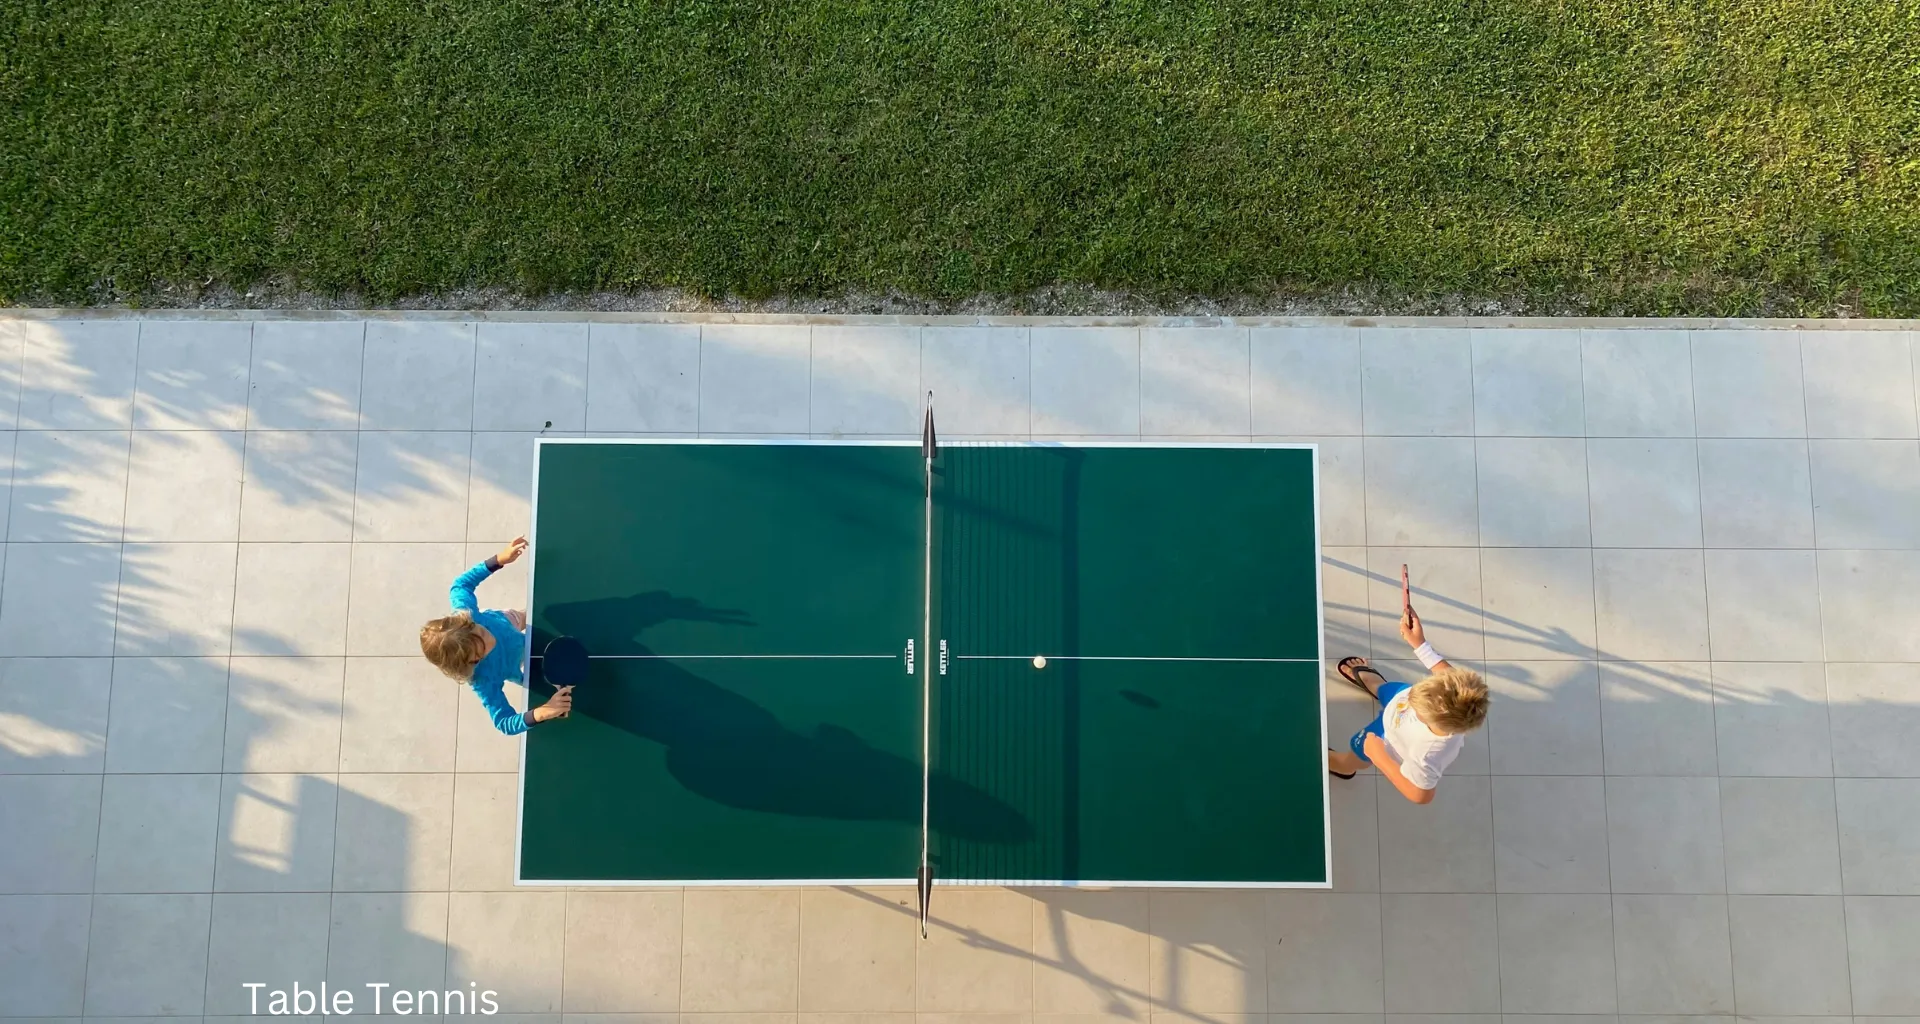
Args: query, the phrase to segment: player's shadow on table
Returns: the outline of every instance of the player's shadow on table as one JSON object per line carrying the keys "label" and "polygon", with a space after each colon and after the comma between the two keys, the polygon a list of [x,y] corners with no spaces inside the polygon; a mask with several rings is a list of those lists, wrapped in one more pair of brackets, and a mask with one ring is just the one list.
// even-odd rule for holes
{"label": "player's shadow on table", "polygon": [[[587,682],[575,690],[574,712],[665,746],[668,771],[691,792],[730,807],[802,817],[920,823],[922,768],[918,761],[876,748],[848,729],[823,724],[806,733],[788,727],[768,708],[689,669],[700,663],[638,657],[612,664],[599,663]],[[552,624],[571,635],[593,637],[592,655],[652,655],[638,637],[645,629],[671,618],[751,625],[751,618],[739,610],[710,608],[699,601],[656,591],[631,596],[553,606],[545,613]],[[946,835],[987,843],[1020,843],[1033,838],[1033,824],[1011,806],[976,786],[937,772],[928,779],[931,826]],[[536,629],[536,651],[552,638]]]}

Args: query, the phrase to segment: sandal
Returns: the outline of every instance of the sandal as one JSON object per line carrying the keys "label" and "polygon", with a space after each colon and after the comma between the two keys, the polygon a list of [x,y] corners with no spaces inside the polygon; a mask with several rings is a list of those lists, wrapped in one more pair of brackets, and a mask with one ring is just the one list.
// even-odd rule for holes
{"label": "sandal", "polygon": [[1336,669],[1340,677],[1377,699],[1377,688],[1368,688],[1358,677],[1361,671],[1369,672],[1378,677],[1382,685],[1387,681],[1383,674],[1366,662],[1365,658],[1358,656],[1350,656],[1340,660],[1337,664]]}
{"label": "sandal", "polygon": [[[1329,774],[1337,778],[1348,780],[1354,779],[1357,773],[1342,773],[1335,771],[1329,767],[1328,770]],[[1328,747],[1328,754],[1334,753],[1333,749]]]}

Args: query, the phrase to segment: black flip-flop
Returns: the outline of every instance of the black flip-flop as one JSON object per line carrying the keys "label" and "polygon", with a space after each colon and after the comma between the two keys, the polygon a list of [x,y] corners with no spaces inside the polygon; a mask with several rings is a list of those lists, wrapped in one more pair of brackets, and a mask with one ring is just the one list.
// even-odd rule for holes
{"label": "black flip-flop", "polygon": [[1387,681],[1382,673],[1365,663],[1366,659],[1360,656],[1349,656],[1340,660],[1336,666],[1337,673],[1345,680],[1377,700],[1377,690],[1369,688],[1357,678],[1360,671],[1370,672],[1380,679],[1382,685]]}
{"label": "black flip-flop", "polygon": [[[1330,766],[1328,769],[1329,774],[1344,780],[1349,780],[1354,779],[1357,773],[1342,773],[1332,770]],[[1334,753],[1333,749],[1328,747],[1328,753]]]}

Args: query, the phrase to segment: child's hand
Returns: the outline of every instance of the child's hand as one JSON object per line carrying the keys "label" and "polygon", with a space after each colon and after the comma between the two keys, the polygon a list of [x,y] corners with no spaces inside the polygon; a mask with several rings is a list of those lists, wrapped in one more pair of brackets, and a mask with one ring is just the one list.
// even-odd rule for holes
{"label": "child's hand", "polygon": [[527,619],[524,611],[508,609],[503,613],[515,631],[525,631],[527,623]]}
{"label": "child's hand", "polygon": [[1409,607],[1404,613],[1400,625],[1400,634],[1410,648],[1419,648],[1426,640],[1422,623],[1417,614]]}
{"label": "child's hand", "polygon": [[557,687],[550,699],[533,712],[536,722],[545,722],[553,719],[569,717],[571,708],[571,686]]}
{"label": "child's hand", "polygon": [[526,550],[528,546],[528,540],[523,534],[512,541],[496,555],[496,559],[500,565],[504,566],[517,560]]}
{"label": "child's hand", "polygon": [[1363,750],[1368,759],[1377,766],[1390,757],[1383,739],[1379,736],[1369,732],[1363,742]]}

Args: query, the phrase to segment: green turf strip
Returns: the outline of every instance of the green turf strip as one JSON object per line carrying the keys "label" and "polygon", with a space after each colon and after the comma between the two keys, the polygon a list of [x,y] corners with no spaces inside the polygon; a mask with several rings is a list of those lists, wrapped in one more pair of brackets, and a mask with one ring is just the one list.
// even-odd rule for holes
{"label": "green turf strip", "polygon": [[134,295],[165,281],[248,283],[278,276],[376,299],[476,284],[531,290],[679,286],[717,295],[835,294],[849,289],[953,297],[1075,283],[1160,295],[1304,292],[1361,285],[1413,296],[1511,296],[1621,312],[1920,312],[1920,6],[1906,0],[1320,0],[1202,3],[1161,0],[654,2],[598,0],[0,0],[0,301],[87,300],[105,283]]}

